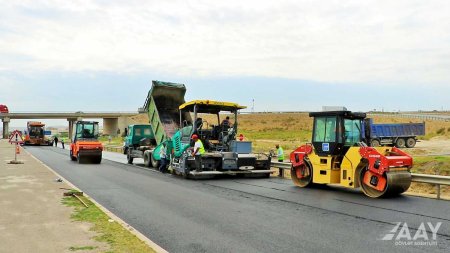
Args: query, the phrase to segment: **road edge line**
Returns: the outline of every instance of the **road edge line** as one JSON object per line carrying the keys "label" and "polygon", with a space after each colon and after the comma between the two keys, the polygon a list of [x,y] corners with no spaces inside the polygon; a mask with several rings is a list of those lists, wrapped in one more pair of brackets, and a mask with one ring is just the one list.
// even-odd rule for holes
{"label": "road edge line", "polygon": [[83,192],[83,195],[96,205],[101,210],[112,219],[118,223],[125,229],[130,232],[141,240],[158,253],[170,253],[144,235],[139,231],[132,226],[127,223],[119,217],[110,211],[76,186],[40,160],[25,149],[21,149],[53,173],[58,177],[64,180],[64,182],[74,189]]}

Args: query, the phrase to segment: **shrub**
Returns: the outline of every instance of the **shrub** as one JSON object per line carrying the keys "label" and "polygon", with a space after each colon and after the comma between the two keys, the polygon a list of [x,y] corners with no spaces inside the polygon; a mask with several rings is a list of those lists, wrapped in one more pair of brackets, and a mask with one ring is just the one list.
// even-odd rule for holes
{"label": "shrub", "polygon": [[445,132],[445,128],[441,128],[437,130],[436,133],[440,135],[444,134]]}

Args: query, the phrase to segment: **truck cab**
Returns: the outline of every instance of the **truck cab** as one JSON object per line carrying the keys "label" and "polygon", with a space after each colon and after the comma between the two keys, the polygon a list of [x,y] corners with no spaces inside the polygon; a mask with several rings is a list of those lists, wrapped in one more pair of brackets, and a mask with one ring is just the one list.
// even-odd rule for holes
{"label": "truck cab", "polygon": [[131,147],[135,147],[135,148],[144,144],[154,145],[156,144],[155,139],[155,137],[151,128],[150,124],[138,124],[134,125],[129,125],[128,128],[128,132],[124,142],[124,154],[127,154],[129,148]]}
{"label": "truck cab", "polygon": [[148,150],[153,150],[156,144],[155,136],[151,128],[151,124],[141,124],[137,125],[128,125],[128,132],[124,142],[124,154],[127,155],[127,160],[129,164],[133,163],[134,158],[144,158],[144,153]]}
{"label": "truck cab", "polygon": [[0,113],[9,113],[9,110],[7,106],[2,104],[0,104]]}

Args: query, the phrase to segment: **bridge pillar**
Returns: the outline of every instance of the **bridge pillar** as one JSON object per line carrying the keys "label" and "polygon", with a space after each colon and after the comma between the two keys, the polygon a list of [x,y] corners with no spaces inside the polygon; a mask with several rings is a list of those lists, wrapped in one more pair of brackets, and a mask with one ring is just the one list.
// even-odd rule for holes
{"label": "bridge pillar", "polygon": [[[103,134],[106,135],[114,136],[114,137],[118,136],[117,131],[119,128],[119,122],[118,118],[103,118]],[[122,130],[121,128],[120,133],[122,133],[123,129]]]}
{"label": "bridge pillar", "polygon": [[10,118],[6,117],[2,119],[3,123],[3,129],[2,136],[3,134],[3,139],[5,139],[9,138],[9,126]]}
{"label": "bridge pillar", "polygon": [[68,136],[72,143],[73,137],[73,132],[74,120],[72,119],[67,119],[69,123],[69,125]]}
{"label": "bridge pillar", "polygon": [[129,124],[130,124],[129,119],[129,117],[127,116],[122,116],[118,118],[118,127],[120,130],[121,132],[120,133],[121,137],[124,132],[126,127],[127,129]]}
{"label": "bridge pillar", "polygon": [[67,120],[69,123],[69,136],[68,136],[72,143],[73,137],[74,124],[76,121],[80,121],[83,119],[80,117],[76,118],[68,118]]}

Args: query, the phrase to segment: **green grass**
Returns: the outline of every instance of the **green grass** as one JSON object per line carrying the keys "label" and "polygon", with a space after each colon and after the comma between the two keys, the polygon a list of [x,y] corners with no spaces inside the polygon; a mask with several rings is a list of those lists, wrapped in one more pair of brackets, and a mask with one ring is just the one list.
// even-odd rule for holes
{"label": "green grass", "polygon": [[285,151],[286,154],[288,154],[292,151],[306,142],[310,141],[311,131],[307,130],[286,130],[274,128],[270,129],[244,131],[239,132],[244,134],[246,140],[253,142],[253,150],[256,152],[268,153],[271,150],[275,149],[275,144],[281,145]]}
{"label": "green grass", "polygon": [[70,247],[69,250],[72,251],[84,251],[93,250],[97,248],[98,247],[90,246],[82,246],[80,247]]}
{"label": "green grass", "polygon": [[110,143],[109,138],[108,136],[101,136],[100,138],[99,136],[99,141],[103,143],[105,145],[118,146],[122,146],[124,141],[124,138],[122,137],[112,137]]}
{"label": "green grass", "polygon": [[[109,222],[110,218],[101,210],[85,197],[81,196],[80,198],[90,207],[86,208],[74,197],[65,197],[62,199],[62,203],[67,206],[74,207],[75,209],[71,217],[74,221],[86,222],[90,223],[94,226],[90,229],[98,234],[94,239],[100,242],[105,242],[110,246],[110,250],[106,251],[111,253],[128,252],[145,253],[154,251],[142,241],[126,229],[116,222]],[[83,247],[72,247],[68,250],[74,251],[81,250],[91,250],[95,248],[89,246]]]}
{"label": "green grass", "polygon": [[412,171],[416,173],[433,174],[446,175],[450,175],[450,157],[448,156],[429,156],[425,157],[414,157],[414,165]]}

